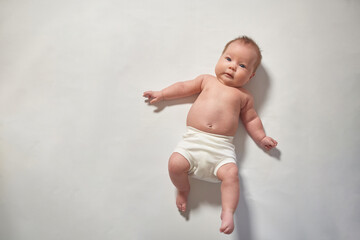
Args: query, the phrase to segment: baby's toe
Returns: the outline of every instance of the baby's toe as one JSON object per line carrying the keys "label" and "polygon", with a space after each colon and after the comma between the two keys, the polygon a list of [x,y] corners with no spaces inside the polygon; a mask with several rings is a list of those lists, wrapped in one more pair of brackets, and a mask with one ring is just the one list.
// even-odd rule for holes
{"label": "baby's toe", "polygon": [[180,203],[179,211],[184,212],[186,211],[186,205],[187,204],[183,203],[181,205]]}

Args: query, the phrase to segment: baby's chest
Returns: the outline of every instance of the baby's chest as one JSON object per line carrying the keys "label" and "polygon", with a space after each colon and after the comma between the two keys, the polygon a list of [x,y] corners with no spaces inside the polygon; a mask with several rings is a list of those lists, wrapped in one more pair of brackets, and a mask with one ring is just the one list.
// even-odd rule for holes
{"label": "baby's chest", "polygon": [[209,89],[204,89],[204,90],[200,95],[199,97],[202,97],[208,101],[213,102],[215,102],[224,106],[242,106],[245,100],[245,97],[243,93],[236,89],[225,89],[207,88]]}
{"label": "baby's chest", "polygon": [[227,92],[207,91],[199,95],[198,100],[198,104],[202,106],[204,108],[202,109],[207,109],[212,112],[215,112],[221,115],[229,115],[227,114],[235,115],[239,115],[243,104],[241,103],[243,102],[242,97],[237,94]]}

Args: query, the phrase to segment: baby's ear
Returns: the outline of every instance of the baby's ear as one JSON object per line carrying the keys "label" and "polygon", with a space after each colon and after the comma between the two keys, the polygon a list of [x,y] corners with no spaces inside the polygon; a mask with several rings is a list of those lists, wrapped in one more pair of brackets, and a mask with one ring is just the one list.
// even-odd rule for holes
{"label": "baby's ear", "polygon": [[256,73],[254,71],[250,77],[251,80],[255,75]]}

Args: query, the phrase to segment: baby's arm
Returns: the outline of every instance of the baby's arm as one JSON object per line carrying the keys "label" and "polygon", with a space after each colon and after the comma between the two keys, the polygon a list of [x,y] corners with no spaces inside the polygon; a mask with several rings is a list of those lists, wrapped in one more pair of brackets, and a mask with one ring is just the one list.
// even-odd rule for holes
{"label": "baby's arm", "polygon": [[254,108],[253,100],[252,96],[248,95],[247,101],[244,107],[242,108],[241,113],[241,119],[246,129],[249,134],[257,144],[265,150],[268,151],[275,147],[276,147],[277,143],[277,141],[276,141],[270,137],[266,136],[262,123]]}
{"label": "baby's arm", "polygon": [[170,100],[190,96],[198,93],[201,92],[202,88],[202,84],[204,79],[204,75],[199,76],[193,80],[186,81],[182,82],[178,82],[160,91],[148,91],[144,92],[143,96],[149,99],[151,104],[159,102],[163,100]]}

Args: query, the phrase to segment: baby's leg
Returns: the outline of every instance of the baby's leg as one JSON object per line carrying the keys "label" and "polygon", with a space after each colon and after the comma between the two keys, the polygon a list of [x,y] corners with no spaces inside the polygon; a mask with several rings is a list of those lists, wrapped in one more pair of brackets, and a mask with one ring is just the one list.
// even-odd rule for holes
{"label": "baby's leg", "polygon": [[179,210],[183,212],[187,211],[186,210],[187,200],[190,189],[190,186],[188,176],[188,172],[190,168],[190,165],[187,159],[180,154],[175,152],[171,156],[169,160],[169,164],[168,166],[170,178],[177,189],[178,193],[177,192],[176,204]]}
{"label": "baby's leg", "polygon": [[237,206],[239,199],[239,184],[238,169],[235,163],[224,164],[218,171],[217,174],[218,178],[222,181],[221,186],[222,211],[221,216],[222,222],[221,226],[220,231],[226,234],[230,234],[234,229],[234,221],[233,216]]}

